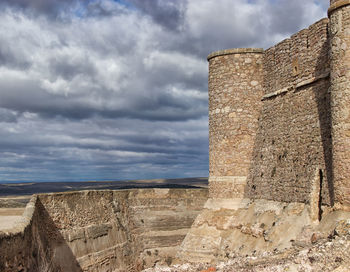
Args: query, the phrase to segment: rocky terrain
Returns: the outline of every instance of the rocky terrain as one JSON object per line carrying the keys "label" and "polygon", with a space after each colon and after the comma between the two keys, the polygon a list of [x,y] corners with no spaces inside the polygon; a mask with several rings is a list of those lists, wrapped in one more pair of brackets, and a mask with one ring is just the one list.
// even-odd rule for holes
{"label": "rocky terrain", "polygon": [[146,272],[188,272],[195,271],[208,272],[212,271],[223,272],[245,272],[249,271],[254,272],[283,272],[287,271],[294,272],[317,272],[321,271],[328,272],[346,272],[350,271],[350,220],[341,220],[326,238],[320,233],[313,233],[310,240],[304,243],[297,243],[288,249],[280,251],[267,252],[263,254],[255,254],[244,256],[230,256],[224,261],[215,264],[211,263],[187,263],[179,265],[167,266],[158,266],[144,270]]}

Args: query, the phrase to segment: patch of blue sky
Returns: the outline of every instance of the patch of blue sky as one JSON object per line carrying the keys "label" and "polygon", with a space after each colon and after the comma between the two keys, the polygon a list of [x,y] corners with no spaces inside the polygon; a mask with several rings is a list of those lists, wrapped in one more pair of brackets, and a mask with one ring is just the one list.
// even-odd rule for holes
{"label": "patch of blue sky", "polygon": [[93,2],[92,1],[88,1],[80,2],[80,1],[78,2],[76,7],[74,7],[73,13],[75,16],[80,18],[85,17],[86,12],[86,8],[89,2]]}
{"label": "patch of blue sky", "polygon": [[128,1],[124,0],[111,0],[114,2],[118,3],[123,6],[129,9],[134,9],[134,5]]}

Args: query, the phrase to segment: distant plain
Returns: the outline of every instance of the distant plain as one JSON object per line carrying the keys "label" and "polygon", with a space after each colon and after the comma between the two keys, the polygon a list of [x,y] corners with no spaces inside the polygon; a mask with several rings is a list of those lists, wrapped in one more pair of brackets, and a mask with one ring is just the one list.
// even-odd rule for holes
{"label": "distant plain", "polygon": [[0,208],[19,208],[24,207],[33,194],[61,192],[85,190],[119,190],[126,189],[149,188],[207,188],[208,184],[208,177],[200,178],[165,179],[138,180],[110,181],[93,181],[71,182],[39,182],[17,183],[0,183]]}

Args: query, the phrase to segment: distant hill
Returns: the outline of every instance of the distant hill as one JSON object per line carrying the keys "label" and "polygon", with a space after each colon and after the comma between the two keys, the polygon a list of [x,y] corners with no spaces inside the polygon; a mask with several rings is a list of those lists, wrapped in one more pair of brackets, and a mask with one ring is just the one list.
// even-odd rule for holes
{"label": "distant hill", "polygon": [[183,178],[181,179],[163,179],[141,180],[111,181],[96,181],[74,182],[42,182],[20,183],[14,183],[0,184],[0,197],[17,196],[15,197],[41,193],[62,192],[66,191],[89,190],[104,190],[108,189],[115,190],[122,189],[145,188],[206,188],[208,185],[208,178]]}

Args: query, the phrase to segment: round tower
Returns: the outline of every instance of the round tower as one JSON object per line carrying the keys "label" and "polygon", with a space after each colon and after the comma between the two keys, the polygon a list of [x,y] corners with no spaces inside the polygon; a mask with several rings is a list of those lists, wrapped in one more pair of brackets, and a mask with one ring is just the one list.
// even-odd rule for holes
{"label": "round tower", "polygon": [[334,198],[334,203],[341,207],[350,207],[350,0],[331,0],[328,12],[329,20],[330,58],[331,106],[332,130],[332,155]]}
{"label": "round tower", "polygon": [[258,124],[258,118],[261,106],[262,88],[262,69],[263,49],[243,48],[245,49],[232,49],[215,52],[208,56],[209,66],[209,192],[211,198],[242,198],[244,195],[244,191],[254,145],[255,136]]}

